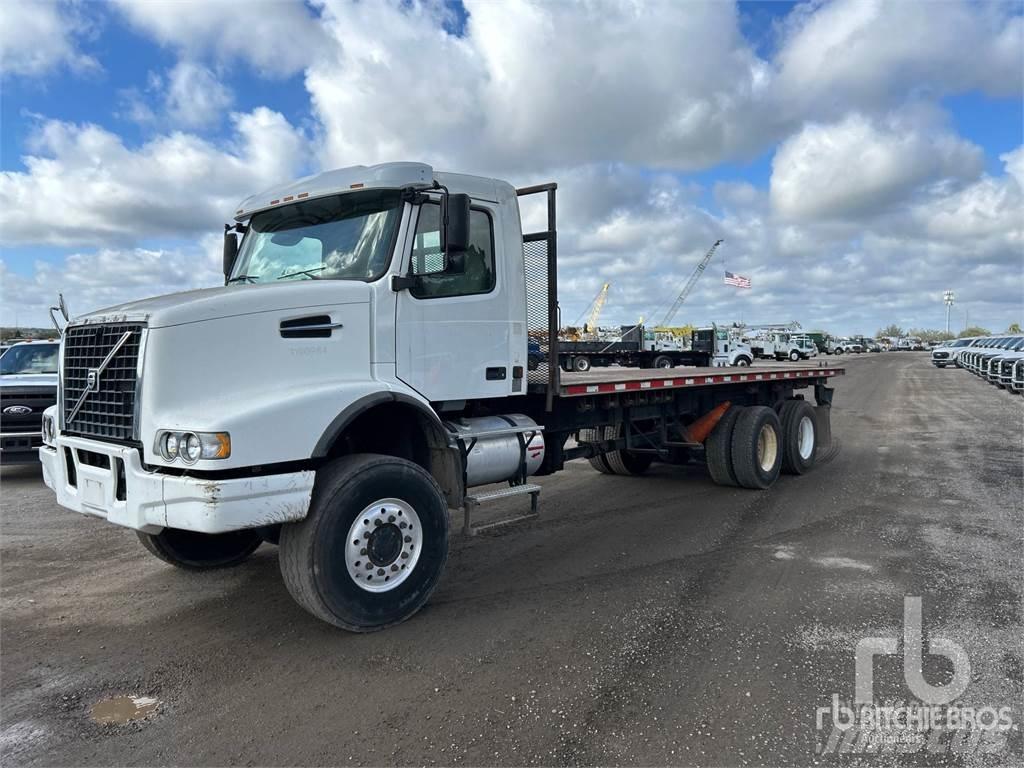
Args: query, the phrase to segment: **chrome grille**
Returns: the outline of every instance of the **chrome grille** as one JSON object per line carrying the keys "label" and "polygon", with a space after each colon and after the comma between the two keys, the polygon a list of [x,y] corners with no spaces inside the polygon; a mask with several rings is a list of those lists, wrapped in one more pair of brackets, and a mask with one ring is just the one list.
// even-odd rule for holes
{"label": "chrome grille", "polygon": [[[133,439],[138,360],[143,326],[139,324],[104,324],[69,327],[64,334],[62,372],[62,406],[64,418],[63,429],[64,433],[117,441],[128,441]],[[101,372],[100,367],[122,337],[130,331],[130,336]],[[96,383],[85,397],[77,413],[71,418],[75,407],[89,386],[90,371]]]}

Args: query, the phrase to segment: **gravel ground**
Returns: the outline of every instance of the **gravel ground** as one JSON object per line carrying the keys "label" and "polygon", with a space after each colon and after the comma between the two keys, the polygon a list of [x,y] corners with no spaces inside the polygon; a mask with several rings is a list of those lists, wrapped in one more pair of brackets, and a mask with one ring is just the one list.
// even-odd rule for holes
{"label": "gravel ground", "polygon": [[[713,486],[700,467],[655,467],[646,479],[600,476],[583,461],[542,482],[542,520],[471,540],[455,538],[445,579],[426,608],[403,626],[368,636],[349,635],[319,623],[292,603],[279,577],[276,550],[266,545],[238,569],[204,576],[179,572],[146,555],[132,533],[57,509],[35,466],[2,470],[0,754],[4,765],[600,765],[894,765],[1003,765],[1023,762],[1019,726],[996,753],[818,754],[829,731],[816,730],[816,709],[854,696],[854,646],[862,637],[902,637],[904,595],[922,596],[925,635],[960,643],[971,662],[971,680],[960,701],[968,706],[1010,706],[1015,724],[1022,722],[1022,401],[956,369],[935,370],[921,353],[888,353],[847,359],[848,376],[838,379],[832,429],[840,445],[807,477],[785,477],[766,493]],[[128,725],[97,725],[88,716],[93,703],[118,693],[158,700],[155,715]],[[908,699],[899,658],[875,662],[875,695]],[[923,669],[933,685],[951,678],[953,666],[930,654]],[[525,501],[492,506],[497,514],[516,512]]]}

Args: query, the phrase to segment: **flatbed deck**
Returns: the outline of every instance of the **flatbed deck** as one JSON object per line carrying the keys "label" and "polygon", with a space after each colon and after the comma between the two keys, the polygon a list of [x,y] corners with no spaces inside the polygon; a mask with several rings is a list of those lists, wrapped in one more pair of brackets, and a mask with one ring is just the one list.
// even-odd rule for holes
{"label": "flatbed deck", "polygon": [[778,363],[740,368],[736,367],[680,367],[669,369],[611,368],[592,369],[585,373],[565,372],[561,374],[558,397],[572,397],[651,389],[672,389],[776,380],[807,380],[831,377],[845,374],[845,368],[832,365],[809,364],[805,362],[797,364]]}

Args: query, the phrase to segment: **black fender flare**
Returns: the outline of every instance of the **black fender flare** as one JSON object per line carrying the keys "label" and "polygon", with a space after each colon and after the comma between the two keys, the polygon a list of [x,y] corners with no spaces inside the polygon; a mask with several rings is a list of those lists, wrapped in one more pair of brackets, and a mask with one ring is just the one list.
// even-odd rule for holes
{"label": "black fender flare", "polygon": [[326,428],[314,447],[312,458],[325,458],[334,442],[355,419],[363,413],[379,405],[387,403],[398,403],[413,407],[436,427],[438,436],[444,435],[446,441],[450,442],[447,431],[436,413],[424,403],[406,394],[387,391],[381,391],[364,396],[350,404],[337,415]]}

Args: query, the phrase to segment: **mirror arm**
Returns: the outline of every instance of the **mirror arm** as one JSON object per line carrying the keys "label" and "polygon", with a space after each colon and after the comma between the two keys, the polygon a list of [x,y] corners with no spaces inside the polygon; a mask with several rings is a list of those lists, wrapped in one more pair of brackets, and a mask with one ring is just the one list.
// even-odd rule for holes
{"label": "mirror arm", "polygon": [[391,287],[392,291],[397,292],[414,288],[419,282],[418,277],[413,275],[399,276],[401,275],[393,275],[391,279]]}

